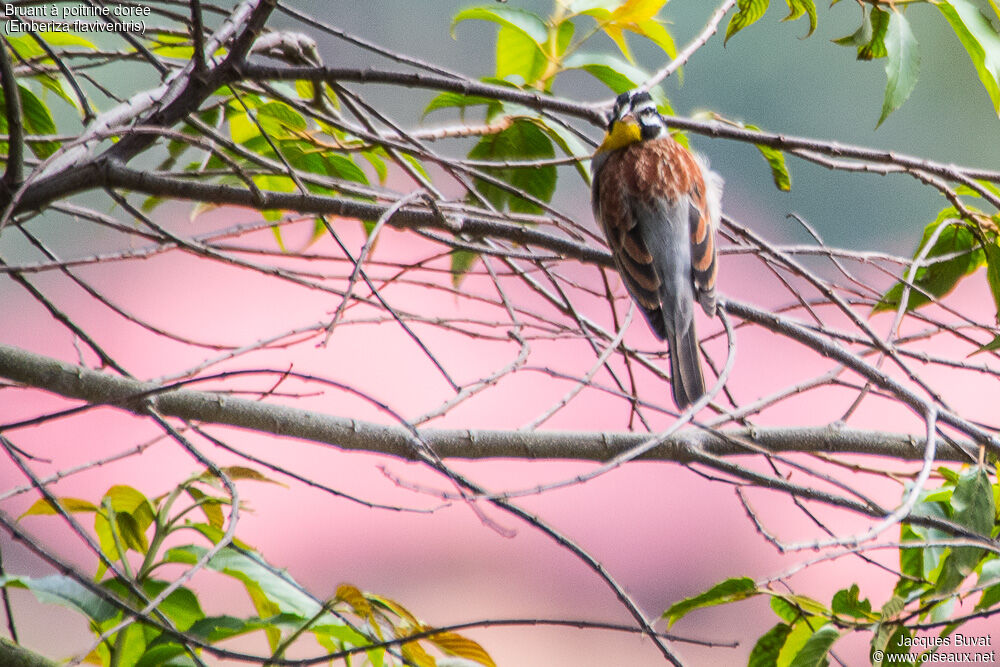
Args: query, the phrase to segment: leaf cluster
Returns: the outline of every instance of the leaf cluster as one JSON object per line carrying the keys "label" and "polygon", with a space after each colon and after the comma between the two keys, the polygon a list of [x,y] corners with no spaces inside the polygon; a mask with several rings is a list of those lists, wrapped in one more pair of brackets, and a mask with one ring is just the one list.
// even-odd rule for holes
{"label": "leaf cluster", "polygon": [[[753,647],[747,664],[753,667],[817,667],[829,664],[827,657],[835,642],[851,632],[870,632],[871,664],[876,666],[914,662],[903,657],[912,647],[913,630],[906,625],[918,620],[941,624],[940,637],[948,637],[975,615],[1000,610],[1000,555],[977,546],[948,546],[951,536],[943,531],[903,522],[900,527],[900,541],[908,545],[899,549],[900,576],[891,597],[879,608],[863,597],[857,583],[836,592],[828,605],[816,599],[759,584],[749,577],[728,578],[701,594],[674,603],[662,614],[669,626],[694,610],[764,596],[770,597],[770,607],[780,621],[759,638]],[[943,467],[937,470],[944,480],[939,488],[922,492],[910,516],[929,516],[947,519],[973,533],[995,540],[1000,534],[1000,483],[991,482],[987,470],[978,467],[959,472]],[[979,595],[972,616],[954,617],[956,606],[966,598]],[[978,578],[974,585],[962,587],[973,574]],[[917,665],[927,661],[928,656],[913,656]]]}
{"label": "leaf cluster", "polygon": [[[120,667],[195,667],[193,645],[213,646],[235,637],[261,633],[266,638],[271,660],[281,659],[290,647],[310,635],[328,655],[341,657],[344,665],[383,667],[402,664],[432,667],[448,662],[436,656],[452,656],[483,667],[496,667],[481,645],[455,632],[434,630],[396,601],[341,583],[332,599],[317,601],[284,572],[268,563],[252,546],[236,538],[219,548],[225,536],[224,508],[232,504],[219,479],[207,472],[189,478],[164,495],[152,499],[129,485],[114,485],[96,502],[70,497],[38,500],[19,517],[88,514],[94,515],[93,529],[102,557],[93,579],[99,593],[66,574],[33,577],[10,575],[0,578],[0,586],[29,589],[42,602],[62,605],[84,616],[95,635],[104,638],[85,660],[90,664]],[[127,610],[140,610],[172,584],[158,575],[160,571],[193,566],[204,560],[211,548],[217,550],[205,563],[206,571],[237,580],[243,587],[256,613],[247,617],[206,615],[196,592],[188,586],[175,586],[148,617]],[[221,469],[229,479],[276,483],[251,468],[236,466]],[[194,534],[199,542],[186,542],[183,536]]]}

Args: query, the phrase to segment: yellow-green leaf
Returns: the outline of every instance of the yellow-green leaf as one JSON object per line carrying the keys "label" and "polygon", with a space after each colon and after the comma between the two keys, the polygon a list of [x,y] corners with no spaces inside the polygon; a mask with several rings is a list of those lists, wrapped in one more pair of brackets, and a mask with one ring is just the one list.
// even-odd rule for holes
{"label": "yellow-green leaf", "polygon": [[[66,511],[71,513],[82,512],[96,512],[99,508],[92,503],[86,500],[68,497],[58,498],[59,503]],[[58,513],[55,507],[46,499],[43,498],[36,501],[24,512],[17,518],[19,520],[26,516],[35,515],[52,515]]]}
{"label": "yellow-green leaf", "polygon": [[[429,636],[428,641],[432,643],[445,653],[467,659],[488,667],[496,667],[495,663],[482,646],[476,642],[453,632],[440,632]],[[426,627],[422,630],[431,630]]]}
{"label": "yellow-green leaf", "polygon": [[662,614],[668,620],[668,628],[689,612],[699,608],[728,603],[754,596],[760,593],[753,579],[746,577],[731,578],[717,584],[707,591],[698,595],[684,599],[672,605]]}

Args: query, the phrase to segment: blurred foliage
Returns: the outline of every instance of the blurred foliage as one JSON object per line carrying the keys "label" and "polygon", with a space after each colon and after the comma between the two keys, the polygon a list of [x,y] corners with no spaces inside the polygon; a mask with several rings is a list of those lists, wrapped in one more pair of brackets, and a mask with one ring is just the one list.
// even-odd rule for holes
{"label": "blurred foliage", "polygon": [[[1000,612],[1000,555],[977,546],[949,546],[950,534],[904,521],[900,527],[900,541],[921,546],[899,548],[899,578],[891,597],[877,609],[855,583],[836,592],[828,604],[809,597],[771,588],[767,583],[758,584],[750,577],[729,578],[703,593],[674,603],[662,614],[669,626],[698,609],[766,595],[779,622],[758,639],[747,661],[751,667],[811,667],[829,664],[827,656],[841,637],[856,632],[871,632],[870,653],[871,665],[934,663],[933,653],[953,643],[948,639],[970,619]],[[973,533],[995,541],[1000,534],[1000,483],[990,481],[986,468],[974,467],[958,472],[944,467],[937,469],[944,482],[937,489],[921,491],[911,516],[944,518]],[[916,623],[939,623],[940,644],[910,657],[911,648],[928,647],[928,643],[914,642],[915,632],[907,626]],[[976,595],[980,596],[971,613],[955,618],[955,607],[959,602]],[[975,575],[975,583],[962,586]],[[955,658],[957,654],[941,656]]]}
{"label": "blurred foliage", "polygon": [[[195,667],[184,641],[142,619],[120,627],[134,617],[109,600],[115,599],[134,610],[142,610],[150,599],[163,598],[148,616],[199,642],[213,646],[234,637],[259,633],[265,636],[273,659],[283,658],[287,650],[309,635],[329,654],[341,654],[342,664],[381,667],[405,664],[433,667],[448,661],[433,654],[464,659],[466,665],[496,666],[486,651],[477,643],[453,631],[435,631],[396,601],[342,583],[332,598],[319,603],[285,572],[269,564],[254,548],[235,537],[218,550],[226,534],[225,508],[232,504],[220,479],[208,472],[187,478],[168,493],[151,499],[130,485],[111,486],[98,503],[71,497],[38,500],[19,517],[94,514],[94,534],[103,558],[94,576],[94,590],[67,574],[33,577],[11,575],[0,577],[0,586],[30,590],[42,602],[62,605],[84,616],[95,636],[104,638],[86,659],[89,664],[120,667]],[[204,565],[204,571],[234,579],[242,585],[257,614],[245,617],[205,615],[196,592],[188,586],[173,584],[155,575],[162,570],[193,566],[203,560],[211,549],[216,549]],[[223,467],[222,472],[232,481],[275,482],[249,467]],[[183,535],[197,535],[204,544],[185,542]],[[107,576],[110,563],[126,578]]]}

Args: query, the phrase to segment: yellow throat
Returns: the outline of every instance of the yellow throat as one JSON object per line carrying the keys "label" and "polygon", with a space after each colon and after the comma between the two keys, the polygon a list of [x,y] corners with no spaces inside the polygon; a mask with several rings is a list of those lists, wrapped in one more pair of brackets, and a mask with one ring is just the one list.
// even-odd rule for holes
{"label": "yellow throat", "polygon": [[598,152],[615,150],[641,141],[641,130],[639,124],[630,119],[614,122],[611,129],[598,149]]}

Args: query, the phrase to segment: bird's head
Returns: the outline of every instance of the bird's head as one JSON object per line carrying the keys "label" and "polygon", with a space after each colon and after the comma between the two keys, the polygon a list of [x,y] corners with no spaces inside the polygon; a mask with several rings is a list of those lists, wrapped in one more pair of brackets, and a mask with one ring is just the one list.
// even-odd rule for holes
{"label": "bird's head", "polygon": [[656,108],[656,104],[648,92],[633,90],[620,94],[617,98],[608,123],[606,136],[598,151],[612,151],[642,141],[660,138],[667,135],[667,129]]}

